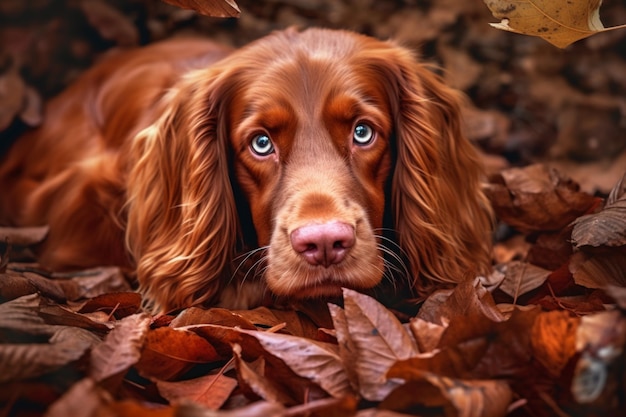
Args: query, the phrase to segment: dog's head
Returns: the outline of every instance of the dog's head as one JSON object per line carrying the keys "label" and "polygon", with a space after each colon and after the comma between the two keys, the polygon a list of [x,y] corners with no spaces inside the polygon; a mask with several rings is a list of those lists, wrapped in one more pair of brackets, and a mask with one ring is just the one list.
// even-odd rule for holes
{"label": "dog's head", "polygon": [[342,286],[360,289],[376,286],[385,272],[382,230],[384,217],[392,217],[398,256],[406,260],[417,290],[432,280],[454,282],[489,268],[489,211],[479,185],[481,170],[474,150],[461,133],[456,96],[404,48],[350,32],[312,29],[302,32],[289,30],[268,36],[236,52],[213,67],[189,73],[163,101],[163,116],[136,138],[132,151],[135,157],[129,180],[129,217],[127,238],[137,261],[140,285],[156,311],[181,307],[218,298],[220,287],[230,279],[241,223],[229,174],[247,201],[258,245],[265,250],[260,269],[268,286],[277,295],[303,297],[339,294]]}

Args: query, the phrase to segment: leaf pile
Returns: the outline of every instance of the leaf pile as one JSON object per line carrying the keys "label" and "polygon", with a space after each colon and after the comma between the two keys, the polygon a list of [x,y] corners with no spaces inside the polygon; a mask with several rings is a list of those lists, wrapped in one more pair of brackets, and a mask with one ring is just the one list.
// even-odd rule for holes
{"label": "leaf pile", "polygon": [[[575,185],[554,171],[539,165],[505,171],[493,178],[488,189],[499,217],[520,227],[495,246],[494,255],[500,259],[493,274],[434,292],[421,306],[417,315],[401,322],[394,313],[369,296],[345,289],[342,306],[315,304],[278,309],[260,308],[248,311],[190,308],[175,315],[151,317],[140,311],[141,300],[115,268],[92,270],[66,276],[38,271],[36,264],[4,263],[6,270],[0,274],[0,293],[7,302],[0,304],[0,379],[2,406],[6,415],[87,416],[299,416],[320,415],[391,416],[414,415],[451,416],[540,416],[563,415],[617,416],[625,405],[626,304],[624,203],[626,196],[623,179],[605,201],[577,191]],[[2,229],[3,240],[12,240],[26,247],[45,237],[45,230]]]}

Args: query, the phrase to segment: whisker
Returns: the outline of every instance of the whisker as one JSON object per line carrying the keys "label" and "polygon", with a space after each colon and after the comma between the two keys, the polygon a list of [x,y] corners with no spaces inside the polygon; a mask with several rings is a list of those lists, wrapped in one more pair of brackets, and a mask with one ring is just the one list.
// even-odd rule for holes
{"label": "whisker", "polygon": [[[247,261],[252,257],[256,255],[260,252],[267,250],[270,247],[266,246],[263,246],[244,253],[234,258],[233,261],[243,258],[239,263],[235,270],[231,275],[228,284],[231,284],[236,277],[240,270]],[[244,276],[245,281],[245,276],[249,273],[249,269]],[[252,267],[258,263],[256,260]],[[266,257],[261,257],[262,259]]]}

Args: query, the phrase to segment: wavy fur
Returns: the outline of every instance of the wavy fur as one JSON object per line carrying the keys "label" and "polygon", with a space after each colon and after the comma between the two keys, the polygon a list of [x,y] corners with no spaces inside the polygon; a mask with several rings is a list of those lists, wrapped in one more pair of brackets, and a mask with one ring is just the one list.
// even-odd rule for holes
{"label": "wavy fur", "polygon": [[[476,151],[462,134],[458,96],[402,46],[343,31],[313,29],[280,31],[232,53],[210,42],[198,40],[176,40],[113,56],[94,68],[50,104],[45,125],[21,138],[0,163],[0,186],[9,198],[0,202],[0,223],[24,226],[50,223],[50,235],[40,250],[40,261],[56,269],[105,264],[121,265],[135,272],[148,310],[164,312],[198,304],[236,306],[263,295],[256,280],[250,295],[237,286],[225,288],[231,281],[261,274],[272,293],[288,297],[334,295],[341,285],[365,290],[378,284],[391,265],[382,258],[386,254],[406,262],[415,288],[425,294],[439,283],[453,283],[489,271],[491,211],[481,188],[482,171]],[[356,126],[364,123],[374,130],[373,142],[361,145],[352,139]],[[267,154],[255,153],[251,144],[260,134],[269,137],[274,148]],[[377,234],[385,226],[383,219],[392,218],[395,244]]]}

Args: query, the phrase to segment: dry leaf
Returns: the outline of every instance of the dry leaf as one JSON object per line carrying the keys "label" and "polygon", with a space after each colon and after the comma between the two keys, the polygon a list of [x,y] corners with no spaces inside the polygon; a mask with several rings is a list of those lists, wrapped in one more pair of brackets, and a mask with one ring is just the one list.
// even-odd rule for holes
{"label": "dry leaf", "polygon": [[90,378],[85,378],[74,384],[66,393],[49,408],[44,417],[82,417],[105,416],[104,411],[108,403],[112,401],[111,395],[104,389],[100,387]]}
{"label": "dry leaf", "polygon": [[626,25],[617,27],[605,28],[600,20],[599,10],[603,0],[572,0],[565,2],[549,0],[484,0],[495,17],[503,20],[499,23],[492,23],[491,26],[504,30],[534,36],[539,36],[557,47],[564,48],[576,41],[603,31],[626,27]]}
{"label": "dry leaf", "polygon": [[125,318],[117,322],[114,329],[107,335],[104,341],[92,350],[91,355],[91,363],[90,376],[96,381],[100,382],[106,379],[119,375],[124,372],[133,365],[140,359],[141,350],[150,322],[150,317],[144,314],[136,314]]}
{"label": "dry leaf", "polygon": [[534,356],[553,377],[558,377],[568,362],[576,352],[576,333],[580,319],[575,317],[571,317],[569,313],[565,311],[552,311],[540,314],[535,321],[531,331],[531,336],[530,340],[533,348]]}
{"label": "dry leaf", "polygon": [[359,393],[365,398],[372,401],[380,401],[392,390],[399,385],[399,381],[387,379],[386,375],[389,368],[398,360],[408,359],[418,353],[416,345],[409,334],[395,316],[377,301],[370,297],[351,290],[343,289],[345,317],[347,324],[347,334],[340,336],[338,331],[337,335],[339,343],[349,338],[350,344],[354,349],[353,358],[350,363],[346,363],[345,367],[354,367],[358,378]]}
{"label": "dry leaf", "polygon": [[572,274],[576,284],[589,288],[603,288],[608,285],[626,286],[626,256],[620,252],[613,252],[597,254],[590,256],[580,252],[573,255],[570,260],[569,269]]}
{"label": "dry leaf", "polygon": [[8,242],[13,245],[22,246],[27,246],[39,243],[46,237],[49,231],[49,226],[42,226],[40,227],[32,227],[16,228],[0,227],[0,242]]}
{"label": "dry leaf", "polygon": [[578,190],[578,185],[560,176],[556,170],[540,164],[536,164],[522,168],[513,168],[501,172],[499,176],[494,177],[485,189],[494,207],[496,214],[501,220],[523,232],[542,231],[558,231],[589,210],[597,203],[596,198]]}
{"label": "dry leaf", "polygon": [[343,364],[337,346],[330,344],[294,336],[281,334],[257,331],[243,331],[257,339],[266,351],[279,358],[296,374],[310,380],[318,385],[333,397],[339,398],[353,393]]}
{"label": "dry leaf", "polygon": [[293,414],[286,414],[286,410],[284,406],[278,403],[262,401],[259,401],[252,404],[232,410],[224,411],[215,411],[207,409],[195,404],[191,403],[182,404],[176,408],[176,417],[267,417],[269,416],[274,417],[293,416]]}
{"label": "dry leaf", "polygon": [[0,382],[16,381],[36,377],[57,369],[71,362],[79,359],[87,349],[99,341],[99,339],[87,331],[79,328],[55,326],[57,330],[50,339],[48,343],[42,344],[0,344]]}
{"label": "dry leaf", "polygon": [[249,364],[245,362],[241,356],[241,346],[234,343],[233,348],[234,360],[241,388],[245,394],[256,396],[264,400],[284,404],[293,404],[294,400],[276,386],[273,381],[265,376],[265,359],[261,357]]}
{"label": "dry leaf", "polygon": [[212,308],[207,310],[195,307],[191,307],[183,311],[171,322],[170,326],[174,328],[183,327],[188,325],[211,324],[229,327],[238,327],[243,329],[254,330],[256,329],[253,323],[229,310],[221,308]]}
{"label": "dry leaf", "polygon": [[218,373],[217,375],[208,375],[193,379],[175,382],[157,381],[156,383],[159,393],[172,404],[178,404],[187,401],[192,401],[205,407],[215,410],[219,409],[228,398],[237,385],[237,380]]}
{"label": "dry leaf", "polygon": [[426,410],[423,414],[430,415],[429,410],[435,415],[478,417],[494,417],[505,416],[513,395],[511,390],[506,382],[498,380],[483,381],[479,380],[468,380],[452,379],[424,372],[415,376],[405,384],[394,391],[381,403],[379,407],[397,411]]}
{"label": "dry leaf", "polygon": [[167,3],[186,9],[194,10],[203,15],[213,17],[239,17],[241,12],[235,1],[231,0],[162,0]]}
{"label": "dry leaf", "polygon": [[81,8],[90,24],[96,29],[103,38],[115,42],[117,45],[126,47],[139,45],[139,34],[137,29],[128,17],[107,3],[101,0],[89,0],[80,3]]}
{"label": "dry leaf", "polygon": [[604,246],[613,247],[626,246],[626,174],[617,184],[613,189],[607,199],[606,204],[600,212],[580,217],[574,221],[574,226],[571,237],[575,247],[579,248],[587,246],[595,247]]}
{"label": "dry leaf", "polygon": [[164,327],[148,331],[141,353],[141,357],[136,367],[142,376],[164,380],[171,380],[181,375],[197,363],[209,363],[222,359],[210,343],[196,334],[185,330]]}
{"label": "dry leaf", "polygon": [[498,270],[505,274],[505,278],[499,287],[499,289],[511,297],[516,298],[527,293],[543,284],[552,272],[529,263],[518,261],[513,261],[503,265],[498,265]]}

